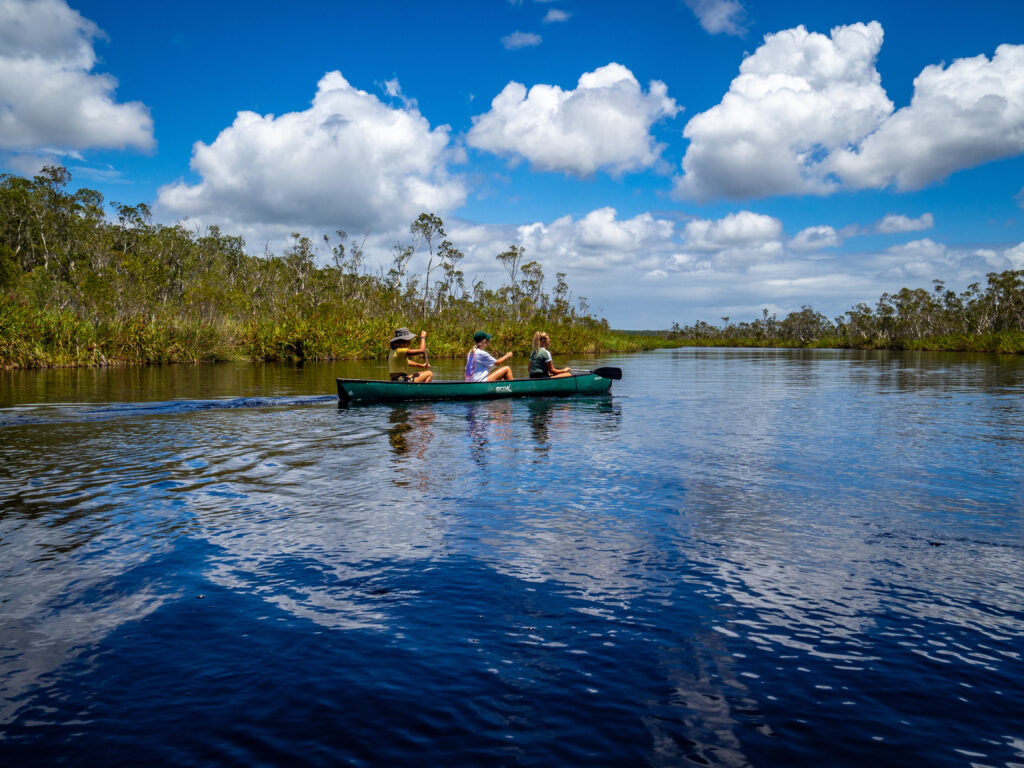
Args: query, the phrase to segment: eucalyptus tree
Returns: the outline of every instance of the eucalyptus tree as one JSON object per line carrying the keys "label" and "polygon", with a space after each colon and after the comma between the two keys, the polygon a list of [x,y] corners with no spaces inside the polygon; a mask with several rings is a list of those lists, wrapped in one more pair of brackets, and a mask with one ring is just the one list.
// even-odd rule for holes
{"label": "eucalyptus tree", "polygon": [[523,299],[524,309],[527,314],[532,314],[541,309],[545,298],[542,291],[544,278],[544,274],[541,264],[534,260],[520,266],[521,284],[523,291]]}
{"label": "eucalyptus tree", "polygon": [[506,300],[510,307],[518,307],[520,293],[519,278],[520,267],[525,256],[525,247],[513,244],[495,257],[509,275],[509,283],[505,288]]}
{"label": "eucalyptus tree", "polygon": [[443,222],[437,215],[423,212],[410,226],[410,231],[419,244],[426,243],[428,250],[428,262],[425,277],[425,282],[421,307],[421,313],[426,314],[426,305],[430,287],[430,275],[434,265],[434,242],[446,238]]}
{"label": "eucalyptus tree", "polygon": [[986,276],[988,285],[986,292],[993,316],[992,327],[998,331],[1017,331],[1024,330],[1024,270],[1009,270],[1001,273],[990,273]]}
{"label": "eucalyptus tree", "polygon": [[557,272],[555,276],[556,280],[549,311],[549,319],[559,319],[568,318],[571,312],[571,294],[566,279],[566,272]]}
{"label": "eucalyptus tree", "polygon": [[802,343],[808,343],[816,341],[833,329],[826,317],[809,306],[803,305],[799,311],[791,312],[780,322],[780,330],[785,337],[796,339]]}
{"label": "eucalyptus tree", "polygon": [[395,292],[400,292],[407,270],[408,264],[414,253],[414,247],[409,245],[395,244],[392,249],[392,264],[387,274],[386,279],[389,289]]}
{"label": "eucalyptus tree", "polygon": [[459,262],[465,257],[464,253],[453,245],[450,241],[444,240],[439,246],[438,251],[445,280],[438,286],[438,299],[435,306],[439,308],[445,304],[465,295],[464,273],[458,269]]}

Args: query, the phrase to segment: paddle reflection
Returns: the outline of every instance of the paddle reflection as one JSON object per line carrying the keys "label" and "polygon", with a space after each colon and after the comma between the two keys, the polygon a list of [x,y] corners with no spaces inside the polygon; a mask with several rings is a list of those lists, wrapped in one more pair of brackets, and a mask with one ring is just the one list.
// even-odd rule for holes
{"label": "paddle reflection", "polygon": [[[394,464],[402,464],[413,458],[420,462],[426,459],[427,452],[434,435],[431,427],[437,415],[432,405],[426,404],[413,407],[396,406],[391,409],[388,418],[391,425],[387,431]],[[407,475],[392,478],[397,486],[407,486],[411,484]],[[429,479],[426,473],[424,464],[424,471],[416,482],[416,486],[425,488]]]}

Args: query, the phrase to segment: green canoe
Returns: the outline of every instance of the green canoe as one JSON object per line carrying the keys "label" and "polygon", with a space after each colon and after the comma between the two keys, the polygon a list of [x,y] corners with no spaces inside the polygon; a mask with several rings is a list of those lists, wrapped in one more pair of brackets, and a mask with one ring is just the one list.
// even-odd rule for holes
{"label": "green canoe", "polygon": [[513,397],[566,396],[580,394],[595,395],[609,392],[613,378],[622,378],[619,369],[612,368],[560,378],[544,379],[519,379],[511,381],[487,382],[437,381],[426,384],[416,384],[375,380],[347,379],[337,378],[339,398],[343,404],[437,400],[509,398]]}

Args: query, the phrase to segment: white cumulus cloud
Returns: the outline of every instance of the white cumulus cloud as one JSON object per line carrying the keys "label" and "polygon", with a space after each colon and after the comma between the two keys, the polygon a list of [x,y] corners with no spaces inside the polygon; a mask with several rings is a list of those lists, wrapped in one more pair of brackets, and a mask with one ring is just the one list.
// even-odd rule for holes
{"label": "white cumulus cloud", "polygon": [[690,141],[675,188],[677,196],[694,199],[748,198],[782,194],[828,194],[841,189],[887,188],[916,189],[942,179],[955,171],[1024,152],[1024,45],[1000,45],[991,61],[984,55],[925,68],[915,80],[911,105],[895,111],[882,86],[875,62],[884,38],[881,24],[874,22],[835,27],[827,37],[801,26],[766,36],[763,45],[741,63],[740,72],[719,104],[691,119],[683,131]]}
{"label": "white cumulus cloud", "polygon": [[153,123],[147,108],[139,102],[117,103],[113,96],[118,82],[111,75],[92,72],[97,60],[92,41],[103,34],[96,25],[73,10],[62,0],[0,0],[0,149],[18,152],[41,151],[68,155],[87,149],[135,148],[147,151],[154,146]]}
{"label": "white cumulus cloud", "polygon": [[662,240],[672,235],[674,227],[669,220],[656,219],[648,212],[624,221],[617,220],[617,211],[609,206],[591,212],[579,221],[577,228],[580,244],[585,247],[614,249],[620,251],[634,251],[650,240]]}
{"label": "white cumulus cloud", "polygon": [[[176,183],[160,188],[158,206],[178,216],[214,222],[277,224],[292,227],[308,226],[341,227],[353,232],[379,232],[406,223],[423,210],[442,213],[462,205],[466,194],[462,181],[450,176],[447,169],[449,126],[432,127],[414,107],[393,108],[369,93],[355,88],[336,70],[321,78],[310,109],[277,116],[244,111],[209,144],[196,142],[190,167],[203,178],[198,184]],[[388,88],[398,94],[397,83]]]}
{"label": "white cumulus cloud", "polygon": [[1006,249],[1003,255],[1010,269],[1019,270],[1024,269],[1024,242],[1013,247]]}
{"label": "white cumulus cloud", "polygon": [[777,244],[783,237],[783,226],[781,221],[773,217],[748,211],[740,211],[716,220],[695,220],[687,223],[685,230],[685,238],[689,247],[701,250],[715,251],[725,248],[760,248],[767,244]]}
{"label": "white cumulus cloud", "polygon": [[[994,270],[1024,268],[1024,244],[963,248],[924,238],[880,250],[832,252],[827,250],[864,232],[853,226],[810,225],[789,238],[781,220],[743,209],[716,219],[690,221],[682,224],[650,212],[622,218],[614,208],[598,208],[581,217],[569,216],[519,225],[492,226],[449,221],[449,238],[467,254],[462,269],[490,285],[507,279],[494,257],[512,242],[526,247],[526,259],[540,261],[550,283],[556,272],[566,272],[574,296],[587,296],[591,306],[618,328],[665,328],[673,321],[715,320],[727,315],[738,321],[759,317],[763,307],[782,316],[807,304],[833,318],[861,302],[874,303],[883,292],[895,292],[904,286],[929,290],[936,277],[958,292]],[[393,240],[378,238],[377,246],[385,253]]]}
{"label": "white cumulus cloud", "polygon": [[508,50],[516,50],[540,45],[542,41],[541,36],[534,33],[526,33],[517,31],[501,38],[502,45]]}
{"label": "white cumulus cloud", "polygon": [[694,12],[703,28],[711,34],[718,34],[722,33],[739,36],[745,33],[743,22],[745,15],[744,7],[739,0],[684,0],[686,5]]}
{"label": "white cumulus cloud", "polygon": [[571,14],[565,11],[557,9],[549,9],[548,11],[541,21],[544,23],[552,23],[565,22],[570,18]]}
{"label": "white cumulus cloud", "polygon": [[536,258],[560,264],[560,268],[603,269],[613,265],[634,262],[640,254],[659,250],[673,237],[674,226],[671,221],[656,218],[650,213],[640,214],[630,219],[619,220],[615,208],[606,207],[592,211],[578,221],[569,216],[563,216],[548,224],[537,222],[519,227],[516,233],[517,239]]}
{"label": "white cumulus cloud", "polygon": [[825,248],[837,247],[842,244],[842,240],[838,232],[830,225],[816,225],[804,229],[791,239],[788,245],[790,249],[797,251],[810,251]]}
{"label": "white cumulus cloud", "polygon": [[689,120],[683,135],[691,141],[682,164],[684,175],[677,181],[676,192],[685,198],[708,199],[717,197],[744,198],[781,194],[830,193],[837,185],[827,161],[832,153],[862,139],[894,108],[883,89],[874,63],[884,37],[880,23],[874,22],[833,28],[829,37],[807,31],[803,26],[766,36],[764,44],[742,62],[740,72],[719,104]]}
{"label": "white cumulus cloud", "polygon": [[888,214],[877,222],[875,226],[876,231],[883,233],[903,233],[931,229],[935,223],[932,213],[925,213],[915,219],[901,214]]}
{"label": "white cumulus cloud", "polygon": [[473,118],[473,126],[466,137],[469,145],[496,154],[526,157],[536,169],[588,175],[602,168],[618,173],[653,166],[657,161],[663,148],[649,132],[656,121],[674,116],[679,110],[663,82],[651,80],[646,93],[629,69],[615,62],[580,76],[576,89],[567,91],[555,85],[538,84],[529,89],[517,82],[510,82],[492,101],[490,111]]}
{"label": "white cumulus cloud", "polygon": [[945,256],[947,252],[947,247],[943,244],[934,241],[929,238],[922,238],[924,239],[915,240],[902,244],[890,247],[887,252],[918,261],[924,260],[935,259]]}
{"label": "white cumulus cloud", "polygon": [[842,150],[833,160],[832,167],[848,186],[856,188],[880,188],[893,185],[902,190],[917,189],[944,178],[956,171],[1024,152],[1024,45],[1000,45],[991,61],[984,55],[955,61],[946,68],[936,65],[926,67],[914,81],[914,93],[910,105],[897,111],[855,148]]}

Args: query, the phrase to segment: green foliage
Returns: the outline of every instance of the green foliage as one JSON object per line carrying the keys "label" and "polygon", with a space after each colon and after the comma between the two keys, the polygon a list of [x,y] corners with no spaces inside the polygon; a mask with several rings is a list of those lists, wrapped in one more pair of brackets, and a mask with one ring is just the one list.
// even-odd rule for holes
{"label": "green foliage", "polygon": [[[363,246],[341,230],[324,239],[328,263],[319,266],[312,240],[296,232],[281,255],[248,256],[243,240],[212,227],[203,232],[152,223],[149,206],[113,203],[116,220],[105,219],[102,195],[86,188],[69,193],[70,174],[63,168],[48,167],[31,180],[7,174],[0,175],[0,367],[215,361],[229,359],[320,360],[382,356],[394,327],[428,328],[433,358],[466,354],[473,331],[487,327],[501,348],[527,352],[534,330],[547,329],[560,352],[638,349],[666,343],[661,340],[615,335],[604,321],[591,317],[583,299],[573,306],[564,273],[558,273],[552,296],[544,292],[544,269],[517,245],[497,257],[509,273],[509,283],[493,290],[479,282],[468,288],[459,264],[464,256],[446,237],[442,219],[423,212],[410,226],[413,244],[395,244],[391,268],[374,275],[365,269]],[[408,273],[412,256],[425,246],[428,264],[424,275]]]}
{"label": "green foliage", "polygon": [[988,273],[985,288],[976,282],[959,294],[946,288],[940,280],[933,281],[933,290],[903,288],[895,294],[883,293],[873,308],[862,302],[832,321],[806,306],[780,320],[765,308],[760,318],[750,322],[732,323],[725,317],[721,328],[702,321],[687,327],[673,326],[668,338],[698,345],[725,346],[789,346],[981,351],[1024,354],[1024,270],[1010,270],[999,273]]}
{"label": "green foliage", "polygon": [[0,295],[6,294],[14,289],[17,280],[21,273],[15,253],[7,243],[0,243]]}

